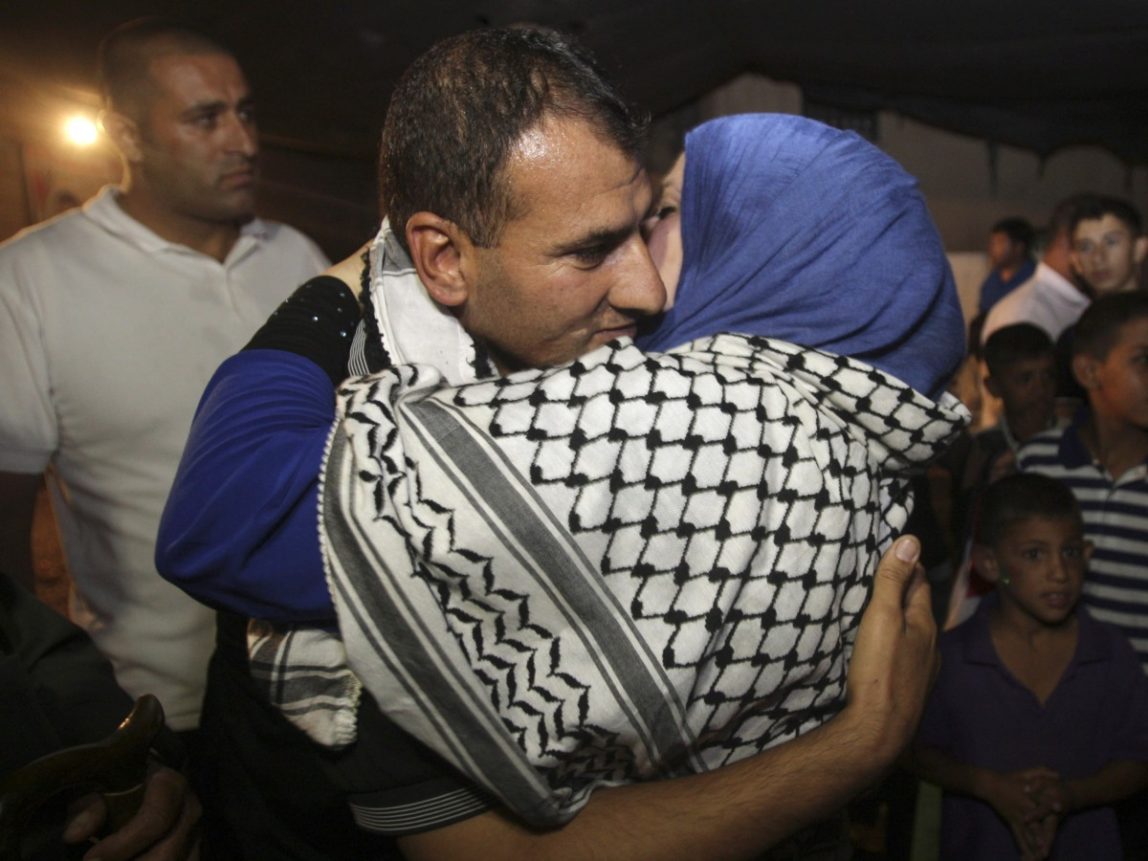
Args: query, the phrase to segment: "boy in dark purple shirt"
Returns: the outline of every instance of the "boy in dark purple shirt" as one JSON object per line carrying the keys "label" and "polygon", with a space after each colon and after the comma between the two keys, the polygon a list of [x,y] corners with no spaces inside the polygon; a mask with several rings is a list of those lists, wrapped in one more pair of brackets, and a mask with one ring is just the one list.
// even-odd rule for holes
{"label": "boy in dark purple shirt", "polygon": [[1130,645],[1116,629],[1096,621],[1077,605],[1090,551],[1075,498],[1065,485],[1043,476],[1022,473],[997,481],[985,495],[974,553],[979,569],[997,586],[970,620],[941,637],[942,667],[913,748],[912,761],[920,777],[945,789],[940,840],[942,859],[1122,858],[1113,803],[1148,785],[1148,682]]}

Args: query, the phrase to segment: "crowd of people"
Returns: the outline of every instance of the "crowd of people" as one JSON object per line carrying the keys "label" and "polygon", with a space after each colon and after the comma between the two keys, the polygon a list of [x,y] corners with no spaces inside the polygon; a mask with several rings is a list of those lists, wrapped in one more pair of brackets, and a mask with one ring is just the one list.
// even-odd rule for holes
{"label": "crowd of people", "polygon": [[[107,734],[133,697],[158,695],[169,723],[138,815],[99,837],[103,807],[87,798],[63,835],[94,858],[317,859],[399,858],[850,858],[847,805],[897,767],[943,787],[942,858],[1140,857],[1148,770],[1148,629],[1143,573],[1148,557],[1148,301],[1138,279],[1148,243],[1135,207],[1114,198],[1081,194],[1059,205],[1043,238],[1020,218],[996,223],[971,344],[1001,418],[979,432],[949,384],[970,352],[952,273],[916,181],[871,143],[803,117],[763,114],[722,117],[694,128],[659,188],[644,168],[645,117],[620,97],[579,43],[542,27],[487,28],[440,41],[408,68],[389,102],[380,145],[380,233],[334,267],[302,234],[254,216],[258,147],[252,98],[236,58],[214,39],[176,22],[148,18],[114,30],[100,50],[105,129],[124,161],[123,184],[0,246],[0,391],[7,406],[0,420],[0,659],[6,689],[3,774],[49,752]],[[74,584],[70,629],[31,600],[30,513],[46,469]],[[911,536],[924,475],[947,476],[939,549]],[[947,555],[953,575],[935,601],[920,561],[927,551]],[[15,729],[29,720],[39,729],[32,745]],[[51,834],[36,850],[59,858]]]}

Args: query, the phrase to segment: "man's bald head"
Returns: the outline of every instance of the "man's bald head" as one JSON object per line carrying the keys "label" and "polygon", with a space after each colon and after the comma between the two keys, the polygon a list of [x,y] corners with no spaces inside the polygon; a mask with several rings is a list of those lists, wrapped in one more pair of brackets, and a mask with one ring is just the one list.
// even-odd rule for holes
{"label": "man's bald head", "polygon": [[222,55],[234,57],[233,53],[211,37],[185,24],[168,19],[149,17],[131,21],[116,28],[102,40],[99,51],[98,66],[100,89],[105,110],[117,112],[139,121],[155,91],[150,66],[155,58],[170,54],[197,55]]}

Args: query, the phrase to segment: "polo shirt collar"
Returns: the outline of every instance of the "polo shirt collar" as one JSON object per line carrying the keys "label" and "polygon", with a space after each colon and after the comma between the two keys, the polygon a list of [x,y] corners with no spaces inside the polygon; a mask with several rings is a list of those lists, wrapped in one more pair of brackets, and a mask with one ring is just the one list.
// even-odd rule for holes
{"label": "polo shirt collar", "polygon": [[[107,185],[83,206],[84,215],[103,229],[121,238],[147,253],[171,252],[204,256],[185,245],[168,241],[126,213],[116,200],[121,193],[119,186]],[[240,235],[224,265],[229,265],[247,254],[270,235],[267,224],[258,218],[253,218],[240,227]]]}
{"label": "polo shirt collar", "polygon": [[[995,591],[985,595],[971,620],[967,623],[975,626],[970,632],[971,636],[966,640],[963,656],[966,662],[1004,668],[992,642],[989,626],[989,613],[1000,601]],[[1078,623],[1078,639],[1075,652],[1064,677],[1077,665],[1104,660],[1109,657],[1110,649],[1097,621],[1078,603],[1076,611]]]}
{"label": "polo shirt collar", "polygon": [[[1085,444],[1080,431],[1089,419],[1090,413],[1087,406],[1082,406],[1075,414],[1070,424],[1065,427],[1058,444],[1058,458],[1066,468],[1077,469],[1089,466],[1093,466],[1111,481],[1113,480],[1106,470],[1099,464]],[[1143,480],[1148,473],[1148,459],[1143,464],[1127,472],[1119,479],[1114,481],[1116,485],[1122,485],[1127,482]]]}

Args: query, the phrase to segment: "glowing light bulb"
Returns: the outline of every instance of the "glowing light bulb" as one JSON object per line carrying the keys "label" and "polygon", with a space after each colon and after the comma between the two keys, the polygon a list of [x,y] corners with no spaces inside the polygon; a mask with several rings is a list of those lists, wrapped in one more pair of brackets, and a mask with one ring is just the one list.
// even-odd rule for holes
{"label": "glowing light bulb", "polygon": [[78,146],[89,146],[96,142],[98,131],[94,122],[90,119],[81,115],[76,115],[67,119],[64,126],[64,133],[68,141]]}

